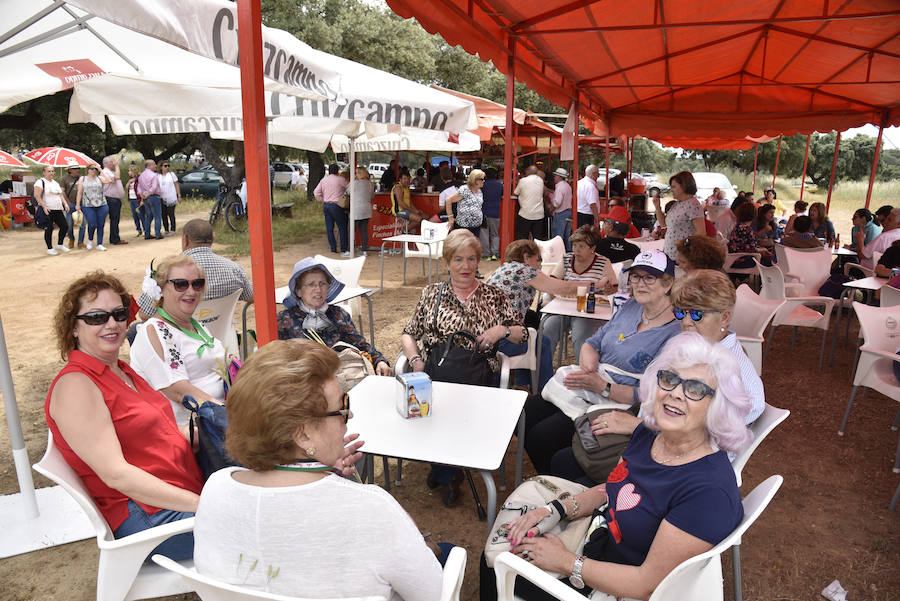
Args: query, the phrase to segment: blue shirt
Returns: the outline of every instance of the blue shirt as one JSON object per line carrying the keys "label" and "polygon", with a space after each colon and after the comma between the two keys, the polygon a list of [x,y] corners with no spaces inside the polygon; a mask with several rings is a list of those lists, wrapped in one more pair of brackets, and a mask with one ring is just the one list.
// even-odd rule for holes
{"label": "blue shirt", "polygon": [[[882,233],[882,228],[873,221],[868,221],[864,227],[865,238],[864,239],[864,245],[868,245],[873,240]],[[856,249],[856,235],[859,230],[859,226],[853,226],[851,230],[850,242],[849,245],[851,249]]]}
{"label": "blue shirt", "polygon": [[[600,354],[600,361],[632,373],[642,373],[659,352],[663,345],[673,336],[681,332],[680,323],[673,318],[669,323],[640,332],[636,331],[640,324],[643,308],[633,297],[622,305],[611,319],[586,341]],[[638,386],[637,380],[625,376],[610,374],[617,384]]]}
{"label": "blue shirt", "polygon": [[608,477],[606,489],[609,496],[609,505],[604,514],[609,525],[611,542],[616,552],[630,565],[641,565],[645,560],[661,523],[664,519],[677,528],[713,545],[720,542],[737,527],[743,517],[743,507],[733,470],[725,452],[719,451],[683,465],[670,466],[658,463],[651,456],[651,448],[657,434],[642,423],[636,428],[619,464]]}
{"label": "blue shirt", "polygon": [[482,207],[482,212],[485,217],[494,218],[500,218],[500,213],[501,201],[503,193],[503,183],[495,179],[486,179],[482,188],[482,192],[484,200]]}

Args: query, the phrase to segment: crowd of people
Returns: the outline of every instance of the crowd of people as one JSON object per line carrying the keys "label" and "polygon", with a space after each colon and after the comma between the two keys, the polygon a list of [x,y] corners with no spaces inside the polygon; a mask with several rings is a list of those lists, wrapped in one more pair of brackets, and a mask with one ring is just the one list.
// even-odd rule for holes
{"label": "crowd of people", "polygon": [[[482,282],[480,262],[495,255],[484,200],[496,191],[496,171],[474,169],[456,186],[448,169],[435,174],[447,195],[444,206],[453,228],[442,245],[446,276],[424,288],[400,338],[406,369],[426,372],[435,380],[495,387],[499,381],[497,351],[511,357],[525,352],[538,315],[530,308],[537,292],[571,297],[581,285],[624,296],[607,323],[581,318],[549,317],[538,342],[540,385],[525,402],[525,451],[538,474],[558,476],[588,487],[583,492],[526,512],[506,526],[512,551],[587,595],[594,589],[620,597],[646,598],[673,567],[721,542],[744,517],[731,460],[752,438],[749,428],[766,407],[764,385],[731,329],[736,300],[735,284],[722,270],[727,252],[754,252],[774,261],[773,244],[806,234],[836,245],[834,228],[820,203],[798,209],[790,221],[779,225],[773,192],[760,207],[746,198],[730,207],[698,201],[692,174],[683,171],[670,178],[674,205],[654,207],[665,236],[664,249],[643,250],[628,241],[635,226],[624,204],[598,213],[597,168],[590,165],[577,185],[595,193],[579,194],[578,229],[567,239],[571,247],[551,275],[541,270],[537,208],[569,222],[572,189],[565,169],[556,169],[550,205],[544,203],[545,182],[537,169],[528,169],[518,185],[517,239],[505,251],[504,262]],[[374,595],[408,600],[437,598],[449,545],[427,543],[406,511],[385,490],[351,480],[365,444],[347,431],[352,412],[336,349],[350,346],[368,359],[376,375],[392,376],[395,369],[336,302],[344,286],[325,265],[310,256],[295,263],[278,321],[278,338],[252,354],[231,383],[218,368],[235,354],[193,317],[200,301],[242,290],[241,299],[252,300],[253,291],[241,266],[211,252],[212,228],[203,220],[191,220],[183,227],[183,253],[150,265],[136,301],[117,277],[98,271],[79,277],[64,290],[53,323],[64,367],[51,385],[45,404],[46,419],[60,451],[85,484],[116,537],[197,514],[194,532],[169,539],[154,551],[175,558],[193,558],[199,572],[225,581],[280,594],[331,597]],[[239,466],[202,475],[194,458],[184,398],[228,407],[226,449]],[[886,208],[880,217],[862,209],[854,213],[851,249],[888,270],[900,267],[900,209]],[[555,377],[563,390],[618,407],[586,413],[588,436],[603,452],[603,461],[585,459],[583,432],[547,391]],[[347,191],[335,164],[316,189],[330,228],[347,223],[338,199]],[[432,464],[425,482],[449,508],[459,504],[463,474],[457,467]],[[540,535],[551,527],[590,514],[598,521],[583,549],[568,549],[557,537]],[[385,180],[397,214],[413,222],[409,173]],[[437,358],[456,345],[480,361],[463,370],[443,370]],[[553,375],[553,348],[571,334],[575,363]],[[480,572],[480,598],[495,599],[494,574],[483,555]],[[83,205],[103,179],[96,173],[79,184],[76,203]],[[159,189],[138,182],[139,197],[154,215]],[[724,208],[734,217],[715,220],[733,228],[726,235],[708,220],[710,207]],[[528,601],[548,598],[544,592],[520,580],[515,593]],[[64,223],[67,197],[48,206],[56,223]],[[344,247],[345,235],[328,233],[332,252]],[[354,179],[370,195],[375,187],[364,172]],[[44,179],[42,202],[52,203],[52,178]],[[130,364],[118,356],[126,338],[131,343]],[[416,187],[438,185],[421,172]]]}

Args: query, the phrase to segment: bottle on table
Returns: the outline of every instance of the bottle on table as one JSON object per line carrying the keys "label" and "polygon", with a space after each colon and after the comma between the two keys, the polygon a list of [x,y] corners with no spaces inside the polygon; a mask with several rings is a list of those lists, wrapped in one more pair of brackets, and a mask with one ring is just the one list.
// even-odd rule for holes
{"label": "bottle on table", "polygon": [[585,305],[585,312],[591,314],[595,313],[596,300],[595,289],[595,284],[591,282]]}

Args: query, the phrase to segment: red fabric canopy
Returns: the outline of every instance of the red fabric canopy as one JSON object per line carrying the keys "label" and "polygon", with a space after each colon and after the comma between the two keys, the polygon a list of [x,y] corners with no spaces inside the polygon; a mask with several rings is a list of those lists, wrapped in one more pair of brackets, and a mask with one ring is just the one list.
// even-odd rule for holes
{"label": "red fabric canopy", "polygon": [[403,17],[415,17],[423,27],[506,71],[512,38],[515,42],[515,77],[563,108],[580,97],[582,118],[599,118],[608,123],[612,135],[733,141],[752,136],[804,133],[845,129],[869,123],[900,126],[900,4],[895,0],[848,0],[830,3],[819,0],[778,0],[685,2],[676,0],[395,0],[387,0],[392,9]]}

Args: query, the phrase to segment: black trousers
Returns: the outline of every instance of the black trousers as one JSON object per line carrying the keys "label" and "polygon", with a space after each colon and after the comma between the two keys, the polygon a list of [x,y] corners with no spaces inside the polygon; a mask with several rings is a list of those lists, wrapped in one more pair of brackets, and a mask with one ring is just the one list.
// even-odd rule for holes
{"label": "black trousers", "polygon": [[177,205],[168,205],[163,202],[162,209],[162,222],[166,232],[170,231],[175,232],[176,230],[176,225],[175,210]]}
{"label": "black trousers", "polygon": [[530,238],[544,240],[546,234],[545,219],[533,220],[526,219],[516,214],[515,229],[515,238],[528,240]]}
{"label": "black trousers", "polygon": [[594,215],[590,214],[579,213],[577,215],[577,227],[581,227],[584,225],[594,225]]}
{"label": "black trousers", "polygon": [[563,413],[556,406],[542,398],[539,393],[528,397],[525,406],[526,431],[525,449],[538,474],[551,474],[551,463],[555,454],[562,449],[571,448],[572,440],[575,430],[573,421]]}
{"label": "black trousers", "polygon": [[54,224],[58,228],[57,241],[57,245],[62,245],[68,232],[68,225],[66,221],[65,214],[62,210],[50,210],[48,216],[51,223],[44,232],[44,238],[47,249],[52,249],[52,233]]}

